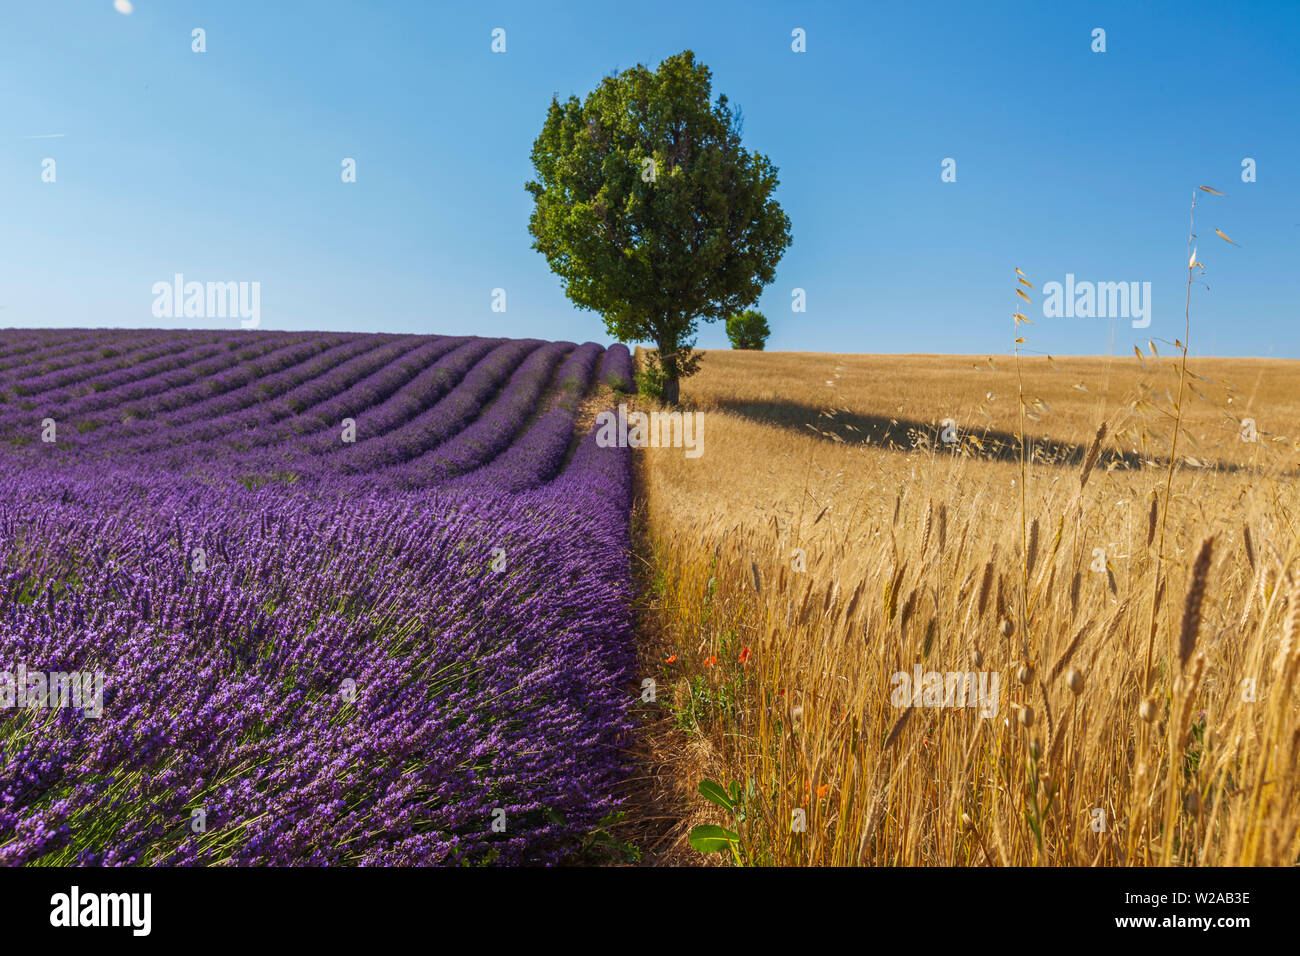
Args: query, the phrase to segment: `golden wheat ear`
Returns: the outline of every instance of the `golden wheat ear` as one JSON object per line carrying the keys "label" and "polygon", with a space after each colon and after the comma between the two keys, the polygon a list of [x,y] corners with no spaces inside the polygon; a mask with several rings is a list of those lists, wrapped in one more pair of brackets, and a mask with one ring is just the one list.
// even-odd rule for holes
{"label": "golden wheat ear", "polygon": [[1102,442],[1107,432],[1107,424],[1104,420],[1098,428],[1091,446],[1086,456],[1079,478],[1081,491],[1086,485],[1099,456]]}
{"label": "golden wheat ear", "polygon": [[1213,549],[1214,537],[1212,536],[1203,542],[1193,568],[1192,577],[1186,597],[1179,646],[1180,668],[1184,669],[1194,650],[1200,628],[1202,607]]}

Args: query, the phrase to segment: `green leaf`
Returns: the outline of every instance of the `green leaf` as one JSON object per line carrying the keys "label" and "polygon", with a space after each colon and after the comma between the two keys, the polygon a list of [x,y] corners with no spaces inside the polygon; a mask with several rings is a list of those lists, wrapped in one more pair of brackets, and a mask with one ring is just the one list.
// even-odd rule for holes
{"label": "green leaf", "polygon": [[733,781],[729,789],[729,795],[733,805],[739,805],[741,802],[741,790],[739,781]]}
{"label": "green leaf", "polygon": [[710,780],[704,780],[699,783],[698,790],[704,797],[719,806],[729,811],[734,811],[735,805],[724,789],[718,784]]}
{"label": "green leaf", "polygon": [[739,835],[733,831],[714,825],[702,825],[692,828],[689,835],[689,841],[692,847],[698,851],[707,853],[725,851],[739,841]]}

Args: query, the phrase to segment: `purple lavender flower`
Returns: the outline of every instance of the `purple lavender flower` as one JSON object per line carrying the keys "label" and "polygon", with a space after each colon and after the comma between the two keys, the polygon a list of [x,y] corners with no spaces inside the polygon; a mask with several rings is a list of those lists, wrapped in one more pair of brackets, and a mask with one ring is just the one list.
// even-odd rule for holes
{"label": "purple lavender flower", "polygon": [[[25,684],[68,689],[71,675],[102,675],[99,717],[63,704],[58,692],[38,707],[0,706],[0,864],[553,864],[612,810],[625,773],[633,665],[628,519],[631,490],[630,454],[574,432],[578,407],[597,377],[609,384],[628,352],[537,341],[312,333],[11,330],[0,334],[0,629],[0,705],[21,667]],[[355,443],[340,437],[345,417],[356,425]],[[57,423],[55,441],[42,440],[43,419]]]}

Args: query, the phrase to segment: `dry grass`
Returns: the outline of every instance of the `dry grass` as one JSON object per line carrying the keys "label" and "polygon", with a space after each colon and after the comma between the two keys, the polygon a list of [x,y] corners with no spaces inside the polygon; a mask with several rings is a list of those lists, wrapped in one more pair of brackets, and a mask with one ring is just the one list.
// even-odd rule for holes
{"label": "dry grass", "polygon": [[[1297,575],[1297,446],[1286,430],[1300,418],[1300,365],[1280,360],[1191,359],[1170,499],[1164,493],[1178,390],[1177,364],[1166,357],[1020,359],[1029,462],[1021,472],[1017,373],[1012,358],[712,352],[682,390],[684,406],[704,411],[704,455],[691,461],[678,449],[648,449],[638,454],[656,642],[648,669],[672,704],[680,802],[704,774],[748,792],[743,823],[695,795],[691,820],[735,826],[745,863],[784,865],[1170,865],[1295,864],[1299,853],[1300,579]],[[891,676],[923,670],[998,673],[997,716],[966,707],[894,706]],[[1242,441],[1243,419],[1253,419],[1258,441]],[[796,809],[806,816],[807,832],[791,832]],[[1102,422],[1106,433],[1084,469]]]}

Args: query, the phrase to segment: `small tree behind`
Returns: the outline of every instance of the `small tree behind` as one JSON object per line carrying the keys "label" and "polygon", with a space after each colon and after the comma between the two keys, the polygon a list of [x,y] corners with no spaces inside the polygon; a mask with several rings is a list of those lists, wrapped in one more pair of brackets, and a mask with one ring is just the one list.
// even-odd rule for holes
{"label": "small tree behind", "polygon": [[726,332],[733,349],[742,350],[763,350],[770,331],[766,318],[762,313],[754,310],[747,310],[739,314],[728,317],[726,324]]}
{"label": "small tree behind", "polygon": [[755,304],[790,241],[790,222],[773,196],[778,183],[777,170],[766,157],[741,146],[741,119],[723,94],[713,100],[710,71],[687,51],[664,60],[655,72],[641,65],[607,78],[582,101],[553,99],[531,155],[537,178],[526,186],[536,202],[529,224],[534,246],[564,283],[566,295],[580,308],[601,312],[608,332],[621,341],[654,342],[664,401],[677,403],[680,378],[693,372],[699,359],[693,350],[698,320],[716,321]]}

